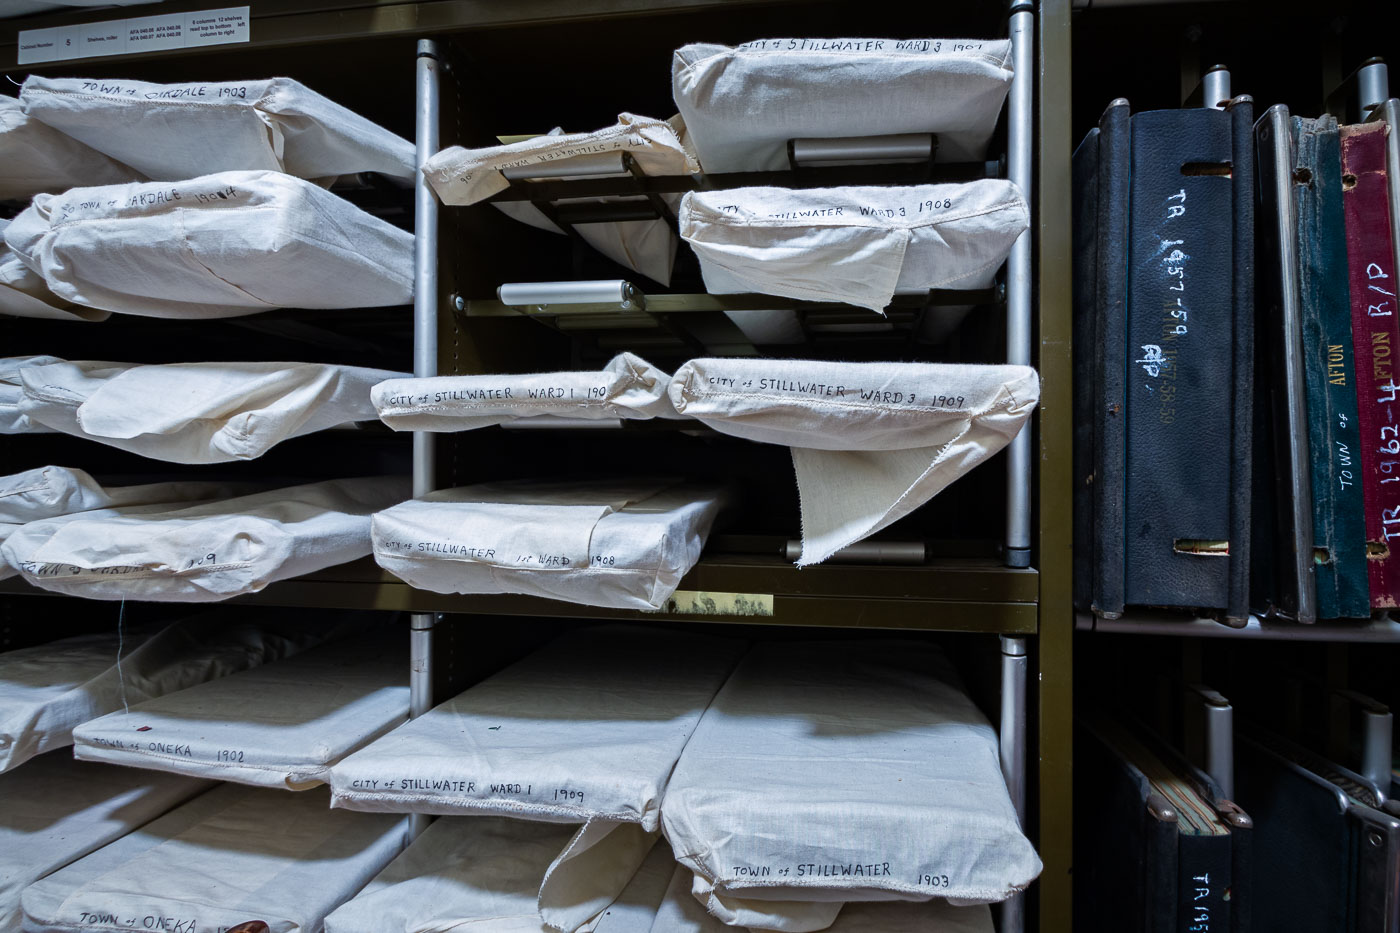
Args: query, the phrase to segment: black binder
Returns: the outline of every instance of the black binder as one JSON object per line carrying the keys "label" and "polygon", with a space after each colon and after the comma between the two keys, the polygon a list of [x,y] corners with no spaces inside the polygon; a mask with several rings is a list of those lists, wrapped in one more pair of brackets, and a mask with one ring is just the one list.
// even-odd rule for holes
{"label": "black binder", "polygon": [[1239,808],[1219,795],[1219,789],[1145,730],[1102,719],[1078,723],[1076,747],[1077,762],[1076,812],[1094,814],[1076,836],[1077,919],[1084,913],[1082,929],[1094,931],[1156,931],[1202,929],[1244,932],[1249,929],[1250,821]]}
{"label": "black binder", "polygon": [[1237,742],[1237,795],[1255,819],[1254,915],[1260,930],[1326,930],[1341,933],[1396,933],[1400,928],[1400,818],[1381,809],[1355,776],[1317,756],[1266,732],[1253,730]]}
{"label": "black binder", "polygon": [[1224,110],[1198,108],[1130,114],[1127,101],[1117,99],[1076,153],[1076,243],[1086,247],[1077,262],[1076,313],[1080,361],[1076,374],[1078,415],[1092,411],[1092,423],[1076,435],[1079,452],[1077,520],[1089,536],[1088,559],[1079,558],[1079,602],[1112,619],[1128,604],[1214,611],[1236,625],[1248,620],[1254,385],[1254,219],[1252,99],[1239,96]]}
{"label": "black binder", "polygon": [[1127,100],[1114,100],[1074,154],[1075,315],[1074,320],[1075,383],[1075,526],[1076,605],[1107,618],[1118,618],[1124,609],[1125,372],[1130,120]]}

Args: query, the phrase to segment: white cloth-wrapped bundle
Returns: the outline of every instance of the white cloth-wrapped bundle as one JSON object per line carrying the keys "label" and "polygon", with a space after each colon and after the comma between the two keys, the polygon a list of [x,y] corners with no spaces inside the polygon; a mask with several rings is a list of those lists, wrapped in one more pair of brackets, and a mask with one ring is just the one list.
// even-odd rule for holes
{"label": "white cloth-wrapped bundle", "polygon": [[59,358],[48,356],[21,356],[17,357],[0,358],[0,434],[37,433],[50,433],[51,429],[34,423],[21,410],[24,393],[20,370],[30,366],[41,366],[62,362]]}
{"label": "white cloth-wrapped bundle", "polygon": [[206,781],[76,761],[60,750],[33,760],[25,768],[0,776],[0,889],[0,933],[20,933],[20,898],[23,888],[137,828],[212,786]]}
{"label": "white cloth-wrapped bundle", "polygon": [[[677,118],[667,122],[625,113],[619,115],[617,124],[589,133],[564,133],[557,128],[549,134],[499,146],[471,150],[453,146],[433,156],[425,163],[424,173],[443,202],[450,205],[473,205],[510,187],[502,173],[503,169],[534,167],[557,169],[565,161],[579,156],[592,157],[611,152],[626,152],[647,176],[694,174],[699,167],[683,139],[684,126]],[[586,242],[614,261],[663,283],[669,283],[677,245],[673,230],[664,218],[649,220],[578,224],[575,229]],[[496,205],[507,214],[533,226],[557,232],[564,232],[529,202],[501,202]],[[674,210],[676,195],[665,195]]]}
{"label": "white cloth-wrapped bundle", "polygon": [[686,193],[680,206],[680,232],[699,257],[707,291],[714,294],[759,293],[806,300],[844,302],[881,312],[899,292],[925,293],[930,289],[978,289],[990,284],[1018,236],[1029,227],[1029,210],[1017,186],[1008,180],[987,179],[966,183],[892,187],[850,187],[817,189],[747,188]]}
{"label": "white cloth-wrapped bundle", "polygon": [[523,481],[494,483],[437,491],[378,513],[373,518],[374,555],[380,565],[415,587],[443,593],[519,593],[597,606],[648,610],[662,607],[700,557],[707,535],[727,499],[723,488],[643,479],[624,481]]}
{"label": "white cloth-wrapped bundle", "polygon": [[144,179],[140,173],[111,159],[81,142],[25,114],[21,102],[5,94],[0,94],[0,199],[25,199],[40,193],[56,193],[80,186],[120,184]]}
{"label": "white cloth-wrapped bundle", "polygon": [[0,524],[18,524],[80,512],[140,505],[192,502],[236,495],[245,490],[240,485],[205,481],[187,481],[104,487],[83,470],[49,465],[0,478]]}
{"label": "white cloth-wrapped bundle", "polygon": [[385,815],[352,814],[326,809],[324,793],[291,794],[275,790],[224,785],[211,790],[125,837],[30,886],[22,895],[25,929],[50,933],[128,929],[127,918],[152,918],[150,929],[176,931],[224,930],[243,921],[261,920],[278,933],[318,933],[327,914],[350,898],[397,855],[407,841],[407,819]]}
{"label": "white cloth-wrapped bundle", "polygon": [[392,379],[374,386],[371,398],[381,420],[396,431],[466,431],[539,415],[591,420],[676,417],[668,396],[670,377],[641,358],[625,352],[613,358],[601,371],[449,376]]}
{"label": "white cloth-wrapped bundle", "polygon": [[697,359],[684,364],[674,375],[669,393],[678,413],[695,418],[725,434],[790,447],[801,501],[803,548],[799,566],[820,562],[842,547],[865,538],[915,510],[969,470],[1006,446],[1022,428],[1039,399],[1039,378],[1034,369],[1025,366],[903,363],[855,363],[783,360]]}
{"label": "white cloth-wrapped bundle", "polygon": [[1041,863],[1022,832],[1002,775],[996,732],[959,686],[953,671],[937,646],[913,641],[832,642],[759,644],[742,662],[712,702],[677,763],[662,804],[663,827],[679,862],[696,874],[692,892],[728,924],[792,931],[813,931],[829,927],[845,901],[946,899],[966,903],[1001,901],[1023,889],[1039,874]]}
{"label": "white cloth-wrapped bundle", "polygon": [[689,44],[673,53],[672,92],[705,173],[787,169],[786,145],[791,139],[860,137],[929,132],[938,134],[938,158],[944,162],[982,158],[1012,80],[1012,49],[1010,40],[772,39],[749,42],[734,48],[711,44]]}
{"label": "white cloth-wrapped bundle", "polygon": [[318,646],[292,658],[214,680],[122,709],[81,725],[74,732],[74,757],[260,786],[302,790],[324,782],[331,765],[407,720],[409,704],[407,639],[404,632],[392,629]]}
{"label": "white cloth-wrapped bundle", "polygon": [[304,621],[296,626],[230,622],[216,617],[200,617],[167,625],[137,625],[124,631],[78,636],[0,654],[0,772],[15,768],[39,753],[71,745],[74,727],[121,708],[286,657],[325,639],[332,629]]}
{"label": "white cloth-wrapped bundle", "polygon": [[256,459],[281,441],[355,421],[374,420],[377,416],[370,394],[374,384],[403,375],[390,371],[338,365],[282,362],[217,362],[144,365],[96,361],[56,362],[45,365],[26,365],[19,374],[25,390],[19,409],[33,423],[152,458],[176,463],[211,463]]}
{"label": "white cloth-wrapped bundle", "polygon": [[[383,933],[387,931],[430,931],[471,930],[483,933],[546,933],[550,928],[541,921],[537,901],[541,879],[572,832],[568,826],[486,817],[443,817],[432,824],[362,892],[326,918],[326,933]],[[674,867],[668,846],[656,844],[616,900],[584,928],[596,933],[649,933]]]}
{"label": "white cloth-wrapped bundle", "polygon": [[32,584],[56,592],[93,598],[191,602],[214,601],[263,590],[268,584],[367,556],[370,552],[370,514],[407,497],[411,487],[403,477],[370,477],[321,482],[165,511],[118,510],[117,515],[89,518],[81,514],[28,523],[0,544],[0,555]]}
{"label": "white cloth-wrapped bundle", "polygon": [[230,171],[179,181],[76,188],[59,195],[42,194],[5,229],[5,240],[22,262],[43,276],[48,288],[61,299],[87,307],[148,317],[197,319],[240,316],[281,307],[329,309],[400,305],[412,302],[412,236],[312,183],[272,171]]}
{"label": "white cloth-wrapped bundle", "polygon": [[[640,627],[606,626],[571,633],[396,730],[331,768],[333,805],[361,810],[510,816],[537,821],[585,824],[557,857],[540,890],[541,917],[556,930],[576,930],[614,897],[650,849],[660,816],[658,809],[670,773],[694,726],[742,652],[742,642]],[[613,881],[600,887],[596,882],[600,871]]]}
{"label": "white cloth-wrapped bundle", "polygon": [[[241,485],[198,481],[146,484],[105,489],[84,471],[54,466],[47,466],[0,478],[0,544],[23,523],[81,512],[89,513],[89,517],[117,514],[116,510],[140,506],[176,507],[172,503],[188,503],[232,496],[245,491]],[[12,576],[19,571],[0,560],[0,580]]]}
{"label": "white cloth-wrapped bundle", "polygon": [[[995,933],[990,908],[984,905],[957,907],[944,902],[928,903],[868,903],[846,904],[827,930],[831,933]],[[683,867],[677,867],[649,933],[727,933],[734,928],[708,913],[691,892],[692,874]]]}
{"label": "white cloth-wrapped bundle", "polygon": [[53,294],[48,288],[42,276],[25,265],[3,241],[4,232],[10,221],[0,219],[0,315],[42,319],[96,322],[110,317],[110,312],[74,305]]}
{"label": "white cloth-wrapped bundle", "polygon": [[214,172],[267,169],[309,179],[330,179],[343,174],[375,172],[408,180],[415,176],[415,145],[289,78],[166,85],[120,79],[49,78],[30,75],[18,95],[26,114],[158,180],[180,180]]}

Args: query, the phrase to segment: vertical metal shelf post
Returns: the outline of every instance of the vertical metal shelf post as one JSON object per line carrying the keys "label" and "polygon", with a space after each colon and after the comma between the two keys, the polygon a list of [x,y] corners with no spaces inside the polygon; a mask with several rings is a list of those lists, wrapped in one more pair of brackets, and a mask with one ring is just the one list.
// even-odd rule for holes
{"label": "vertical metal shelf post", "polygon": [[[1028,727],[1027,710],[1028,659],[1026,641],[1023,637],[1001,636],[1001,691],[999,733],[999,749],[1002,770],[1017,817],[1024,828],[1026,819],[1026,782]],[[1000,904],[1001,918],[999,933],[1022,933],[1025,921],[1025,896],[1022,892]]]}
{"label": "vertical metal shelf post", "polygon": [[[1034,4],[1028,0],[1014,0],[1009,16],[1014,72],[1009,98],[1008,127],[1008,177],[1020,190],[1028,203],[1032,203],[1033,107]],[[1005,539],[1005,563],[1011,567],[1029,567],[1031,562],[1031,431],[1028,423],[1007,448],[1007,509]],[[1013,244],[1007,267],[1007,363],[1032,366],[1032,235],[1028,228]]]}
{"label": "vertical metal shelf post", "polygon": [[[419,378],[437,376],[438,228],[438,204],[421,166],[439,149],[440,66],[434,40],[417,41],[414,284],[414,375]],[[436,617],[434,613],[415,613],[410,615],[410,719],[423,714],[433,706],[432,638]],[[412,489],[415,499],[435,489],[434,435],[429,432],[413,432],[413,462]],[[425,814],[412,814],[411,833],[417,837],[429,822]]]}

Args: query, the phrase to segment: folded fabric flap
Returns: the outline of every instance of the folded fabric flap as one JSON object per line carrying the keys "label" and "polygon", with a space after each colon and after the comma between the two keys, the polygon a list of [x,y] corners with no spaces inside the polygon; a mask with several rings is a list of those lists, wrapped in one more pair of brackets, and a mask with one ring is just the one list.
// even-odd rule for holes
{"label": "folded fabric flap", "polygon": [[62,191],[83,184],[118,184],[144,178],[138,172],[113,160],[85,144],[26,115],[20,101],[7,95],[0,95],[0,164],[6,168],[0,178],[0,199],[24,199],[40,193]]}
{"label": "folded fabric flap", "polygon": [[796,900],[752,900],[719,892],[701,875],[693,875],[690,896],[725,927],[739,927],[760,930],[772,930],[787,933],[810,933],[830,928],[843,908],[842,901]]}
{"label": "folded fabric flap", "polygon": [[445,204],[467,205],[477,203],[509,187],[509,183],[500,172],[503,168],[545,164],[581,155],[612,151],[625,151],[635,159],[645,174],[652,175],[690,174],[698,170],[698,165],[669,122],[625,113],[619,115],[617,124],[589,133],[551,133],[504,145],[479,149],[451,147],[430,157],[423,171]]}
{"label": "folded fabric flap", "polygon": [[179,503],[231,497],[251,491],[243,484],[191,481],[143,484],[105,488],[83,470],[50,465],[0,479],[0,522],[21,523],[98,509],[106,509],[163,503]]}
{"label": "folded fabric flap", "polygon": [[287,172],[307,179],[367,172],[374,172],[408,180],[415,174],[416,150],[413,143],[292,79],[275,78],[273,92],[260,103],[259,112],[268,115],[282,138],[281,154]]}
{"label": "folded fabric flap", "polygon": [[[840,910],[824,929],[839,933],[994,933],[991,910],[986,907],[959,907],[944,901],[921,903],[878,902],[837,904],[804,902],[748,901],[726,898],[721,902],[699,892],[692,894],[692,875],[682,866],[677,866],[650,933],[724,933],[736,926],[753,930],[811,928],[820,923],[833,906]],[[711,915],[703,905],[712,902],[720,913]]]}
{"label": "folded fabric flap", "polygon": [[638,823],[593,819],[582,826],[546,871],[541,884],[538,899],[540,917],[546,927],[559,933],[573,933],[595,918],[617,899],[634,876],[659,838],[659,830],[646,831]]}

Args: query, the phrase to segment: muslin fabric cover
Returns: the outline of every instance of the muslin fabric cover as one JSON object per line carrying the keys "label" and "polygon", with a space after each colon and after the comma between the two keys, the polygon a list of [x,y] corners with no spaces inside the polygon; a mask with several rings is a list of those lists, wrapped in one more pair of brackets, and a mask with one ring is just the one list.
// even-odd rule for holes
{"label": "muslin fabric cover", "polygon": [[[861,903],[845,905],[827,930],[831,933],[995,933],[990,908],[984,905],[956,907],[945,902],[934,901],[929,903]],[[691,892],[692,874],[681,865],[675,869],[664,899],[658,909],[649,933],[724,933],[734,928],[708,913]]]}
{"label": "muslin fabric cover", "polygon": [[549,867],[540,890],[541,918],[555,930],[576,930],[615,897],[652,845],[665,785],[693,727],[743,651],[741,641],[632,626],[602,626],[566,635],[341,761],[330,770],[333,806],[376,811],[498,815],[547,822],[583,824]]}
{"label": "muslin fabric cover", "polygon": [[132,833],[30,886],[22,895],[25,930],[47,933],[128,929],[127,919],[153,917],[154,929],[195,931],[221,930],[247,920],[262,920],[279,933],[317,933],[327,913],[350,898],[398,854],[407,841],[407,818],[384,815],[351,814],[327,809],[324,792],[296,793],[223,784]]}
{"label": "muslin fabric cover", "polygon": [[207,781],[75,761],[63,751],[56,751],[32,760],[24,768],[0,776],[0,933],[19,933],[21,926],[20,894],[25,887],[152,820],[211,786]]}
{"label": "muslin fabric cover", "polygon": [[1029,226],[1029,210],[1019,188],[1008,180],[987,179],[965,183],[893,187],[857,187],[798,189],[759,187],[685,193],[679,212],[680,233],[698,255],[708,293],[759,293],[807,300],[844,302],[882,312],[897,293],[947,289],[974,289],[988,286],[1016,240]]}
{"label": "muslin fabric cover", "polygon": [[45,355],[0,358],[0,434],[37,433],[51,433],[52,429],[34,423],[20,410],[24,393],[20,372],[24,367],[45,365],[62,362],[59,358]]}
{"label": "muslin fabric cover", "polygon": [[[441,933],[470,930],[474,933],[544,933],[550,929],[540,918],[537,901],[541,879],[572,831],[568,826],[490,817],[443,817],[435,822],[358,895],[326,918],[326,933],[380,933],[390,930],[406,933]],[[595,933],[649,933],[674,866],[668,847],[656,844],[614,902],[580,928]]]}
{"label": "muslin fabric cover", "polygon": [[324,782],[330,765],[406,721],[409,707],[407,638],[396,627],[321,645],[289,658],[141,702],[80,725],[74,732],[74,756],[79,758],[266,787],[303,790]]}
{"label": "muslin fabric cover", "polygon": [[697,359],[682,365],[673,378],[669,394],[676,410],[728,435],[790,446],[801,503],[803,546],[799,566],[820,562],[842,547],[869,536],[919,507],[965,473],[1006,446],[1022,428],[1039,399],[1039,379],[1035,370],[1025,366],[904,363],[854,363],[789,360]]}
{"label": "muslin fabric cover", "polygon": [[40,319],[94,322],[104,320],[110,316],[110,312],[78,306],[59,298],[49,290],[42,276],[24,264],[2,240],[10,221],[0,219],[0,315]]}
{"label": "muslin fabric cover", "polygon": [[[647,176],[684,175],[698,172],[698,164],[684,140],[684,124],[677,117],[667,122],[623,112],[615,125],[588,133],[565,133],[557,128],[551,133],[499,146],[477,149],[451,147],[431,157],[424,165],[424,173],[443,202],[450,205],[473,205],[510,187],[502,169],[549,165],[578,156],[618,151],[627,153]],[[675,234],[665,218],[650,220],[579,224],[574,228],[585,241],[614,261],[663,283],[669,283],[677,246]],[[564,232],[529,202],[498,202],[497,207],[510,216],[536,227],[560,233]],[[664,196],[675,210],[675,195]]]}
{"label": "muslin fabric cover", "polygon": [[312,183],[273,171],[227,171],[178,181],[75,188],[61,194],[41,194],[4,230],[5,241],[23,263],[43,277],[49,289],[61,299],[90,308],[148,317],[197,319],[242,316],[281,307],[331,309],[402,305],[412,301],[412,236]]}
{"label": "muslin fabric cover", "polygon": [[447,593],[520,593],[597,606],[648,610],[662,607],[700,556],[711,527],[727,500],[723,487],[640,479],[573,481],[510,481],[437,491],[375,514],[373,522],[374,558],[383,567],[418,588]]}
{"label": "muslin fabric cover", "polygon": [[17,767],[36,755],[72,744],[72,729],[109,712],[295,654],[324,640],[334,629],[308,620],[297,625],[237,622],[206,615],[166,625],[150,623],[125,626],[119,633],[113,615],[113,631],[72,637],[0,654],[0,773]]}
{"label": "muslin fabric cover", "polygon": [[[245,491],[242,485],[201,481],[172,482],[103,488],[84,471],[54,466],[47,466],[0,478],[0,544],[21,525],[31,521],[81,512],[109,514],[116,514],[117,509],[175,503],[185,503],[232,496]],[[0,580],[15,575],[19,571],[0,558]]]}
{"label": "muslin fabric cover", "polygon": [[1002,775],[996,732],[963,691],[941,650],[927,642],[879,640],[763,643],[754,647],[710,704],[678,761],[662,801],[662,826],[678,861],[696,874],[692,889],[711,913],[731,924],[790,931],[821,930],[830,925],[845,901],[946,899],[966,903],[1001,901],[1026,887],[1040,873],[1041,862],[1022,832]]}
{"label": "muslin fabric cover", "polygon": [[672,92],[705,173],[787,169],[786,144],[790,139],[875,136],[910,133],[937,133],[939,161],[960,161],[982,158],[1012,80],[1012,49],[1010,40],[765,39],[733,47],[704,43],[687,45],[673,53]]}
{"label": "muslin fabric cover", "polygon": [[20,100],[0,93],[0,167],[0,199],[24,199],[40,193],[55,193],[81,186],[117,184],[145,180],[140,173],[111,159],[81,142],[25,114]]}
{"label": "muslin fabric cover", "polygon": [[371,398],[381,420],[396,431],[464,431],[541,415],[590,420],[676,417],[668,396],[670,376],[635,355],[624,351],[598,371],[448,376],[392,379],[374,386]]}
{"label": "muslin fabric cover", "polygon": [[411,485],[404,477],[366,477],[309,484],[166,511],[117,510],[119,514],[95,517],[80,514],[29,523],[14,532],[0,546],[0,555],[32,584],[52,591],[91,598],[191,602],[209,602],[260,591],[270,583],[364,557],[370,553],[370,514],[408,496]]}
{"label": "muslin fabric cover", "polygon": [[370,392],[374,385],[402,374],[391,371],[339,365],[286,362],[214,362],[143,365],[92,361],[77,361],[25,366],[19,375],[25,391],[19,409],[32,422],[60,432],[82,437],[155,459],[179,463],[213,463],[255,459],[281,441],[351,422],[377,418]]}
{"label": "muslin fabric cover", "polygon": [[18,524],[80,512],[140,505],[192,502],[236,495],[245,490],[243,485],[199,480],[104,486],[82,469],[48,465],[0,478],[0,523]]}
{"label": "muslin fabric cover", "polygon": [[159,84],[121,79],[52,78],[33,75],[25,80],[18,96],[26,114],[138,170],[153,180],[181,180],[213,172],[266,169],[309,179],[330,179],[343,174],[375,172],[404,179],[413,178],[416,162],[415,145],[288,77],[246,81]]}

